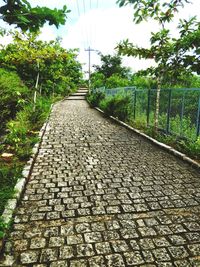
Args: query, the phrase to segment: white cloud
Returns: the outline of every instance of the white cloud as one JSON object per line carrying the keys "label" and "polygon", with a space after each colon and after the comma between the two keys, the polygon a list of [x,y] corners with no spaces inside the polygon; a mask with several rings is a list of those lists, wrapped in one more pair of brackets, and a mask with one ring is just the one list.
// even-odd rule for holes
{"label": "white cloud", "polygon": [[42,28],[39,38],[44,41],[50,41],[56,39],[57,36],[55,32],[54,27],[50,27],[47,25],[46,25]]}
{"label": "white cloud", "polygon": [[[133,10],[131,6],[120,8],[113,4],[114,5],[107,8],[94,9],[82,14],[79,18],[76,23],[66,28],[66,34],[63,35],[63,46],[67,48],[72,47],[80,47],[80,53],[79,57],[80,61],[87,64],[88,60],[88,56],[84,49],[90,45],[94,49],[100,50],[103,54],[112,53],[117,44],[120,41],[128,38],[130,41],[139,46],[148,47],[151,34],[159,29],[157,22],[151,20],[135,25],[133,22]],[[173,36],[177,35],[176,25],[181,17],[186,19],[195,15],[200,16],[198,12],[200,9],[200,0],[193,0],[193,5],[189,5],[178,13],[176,17],[169,27]],[[124,65],[130,66],[135,71],[148,67],[154,63],[153,60],[141,60],[128,57],[130,58],[124,57]],[[94,51],[92,54],[92,64],[99,64],[99,58]],[[87,65],[85,65],[85,70],[87,70]]]}
{"label": "white cloud", "polygon": [[[83,50],[90,45],[93,48],[98,50],[105,54],[112,53],[118,42],[127,38],[135,44],[142,46],[148,47],[151,31],[155,32],[158,28],[158,25],[153,21],[144,22],[138,25],[133,24],[133,12],[132,5],[124,8],[119,8],[116,4],[116,0],[72,0],[74,1],[66,0],[52,0],[47,2],[38,0],[31,0],[31,5],[45,5],[51,8],[61,8],[65,3],[71,11],[71,12],[65,26],[61,26],[58,31],[54,26],[45,25],[42,31],[40,39],[45,40],[49,40],[54,39],[58,36],[60,36],[64,39],[62,43],[65,48],[80,48],[80,53],[79,58],[81,62],[85,64],[84,70],[87,70],[88,58],[88,53]],[[180,17],[181,17],[186,19],[196,14],[200,19],[200,0],[193,0],[193,5],[190,4],[178,13],[174,21],[169,26],[174,36],[176,36],[177,32],[175,28]],[[132,67],[133,70],[137,70],[148,67],[152,62],[124,57],[124,64]],[[99,57],[96,52],[92,52],[91,57],[92,64],[99,64]],[[10,41],[7,37],[0,40],[0,43],[6,43]],[[1,7],[2,0],[0,0],[0,5]],[[0,26],[3,26],[1,21]]]}

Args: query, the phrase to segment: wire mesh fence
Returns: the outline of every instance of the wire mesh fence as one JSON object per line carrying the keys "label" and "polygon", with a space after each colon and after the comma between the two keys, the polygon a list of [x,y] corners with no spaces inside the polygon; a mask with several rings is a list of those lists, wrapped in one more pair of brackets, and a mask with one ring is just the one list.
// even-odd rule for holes
{"label": "wire mesh fence", "polygon": [[[174,134],[183,138],[195,140],[200,136],[200,88],[184,88],[180,89],[162,89],[160,94],[159,117],[159,123],[158,128],[168,134]],[[103,92],[107,97],[111,97],[117,95],[129,95],[131,99],[131,115],[133,119],[139,121],[143,122],[147,126],[154,126],[154,116],[156,103],[156,99],[157,89],[138,89],[135,87],[125,87],[123,88],[118,88],[110,89],[102,88],[94,89],[93,92]]]}

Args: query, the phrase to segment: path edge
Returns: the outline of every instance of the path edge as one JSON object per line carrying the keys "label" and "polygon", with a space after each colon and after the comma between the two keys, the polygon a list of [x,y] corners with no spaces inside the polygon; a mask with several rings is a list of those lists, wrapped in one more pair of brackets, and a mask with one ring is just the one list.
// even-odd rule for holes
{"label": "path edge", "polygon": [[5,243],[9,228],[9,225],[12,221],[14,213],[21,198],[31,175],[35,162],[37,157],[47,128],[49,124],[49,121],[54,105],[61,101],[58,101],[58,102],[51,104],[50,108],[49,113],[38,134],[39,140],[34,146],[32,149],[32,153],[30,158],[26,163],[22,171],[22,177],[18,179],[18,180],[14,188],[14,192],[15,192],[12,198],[8,199],[7,203],[1,216],[4,223],[7,225],[6,230],[4,236],[0,242],[0,256],[2,252],[5,244]]}
{"label": "path edge", "polygon": [[113,121],[137,134],[138,135],[148,140],[152,143],[166,151],[171,154],[182,160],[190,165],[199,171],[200,169],[200,164],[198,163],[194,160],[189,157],[185,154],[175,149],[170,146],[158,141],[137,129],[136,129],[122,121],[112,116],[107,115],[104,111],[97,107],[95,107],[93,108],[102,114],[105,115]]}

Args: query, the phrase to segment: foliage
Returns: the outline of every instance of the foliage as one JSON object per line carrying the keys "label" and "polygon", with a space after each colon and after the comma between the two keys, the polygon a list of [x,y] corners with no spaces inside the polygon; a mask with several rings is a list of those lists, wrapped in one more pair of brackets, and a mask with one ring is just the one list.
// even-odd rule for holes
{"label": "foliage", "polygon": [[133,86],[133,85],[136,86],[137,89],[151,89],[156,88],[157,84],[155,79],[151,79],[153,78],[149,76],[144,76],[139,73],[136,73],[131,76],[130,84]]}
{"label": "foliage", "polygon": [[113,74],[113,75],[109,77],[106,81],[105,86],[107,88],[113,88],[122,87],[126,87],[130,85],[130,81],[126,78],[122,78],[119,74]]}
{"label": "foliage", "polygon": [[100,66],[96,65],[94,65],[95,72],[103,74],[105,78],[106,79],[110,77],[114,74],[118,74],[120,77],[124,78],[128,78],[130,74],[131,73],[130,68],[124,67],[122,65],[122,58],[118,55],[104,55],[100,53],[101,63],[101,65]]}
{"label": "foliage", "polygon": [[38,31],[40,27],[41,27],[47,22],[49,22],[49,25],[55,25],[57,28],[60,24],[64,26],[66,19],[67,13],[71,12],[70,11],[66,9],[68,8],[64,5],[62,9],[56,9],[58,8],[53,9],[53,10],[46,7],[41,7],[37,6],[35,7],[31,7],[30,3],[26,0],[3,0],[5,4],[4,5],[0,7],[0,11],[1,17],[4,21],[11,25],[13,24],[20,28],[24,31],[30,30],[31,31]]}
{"label": "foliage", "polygon": [[106,79],[103,73],[95,72],[91,74],[91,87],[94,88],[100,88],[106,85],[105,84]]}
{"label": "foliage", "polygon": [[24,103],[24,99],[28,96],[28,89],[22,82],[17,74],[13,72],[7,71],[3,69],[0,69],[0,131],[4,128],[6,123],[10,118],[14,118],[15,115],[18,109],[19,111],[20,107],[22,107]]}
{"label": "foliage", "polygon": [[200,158],[200,136],[195,142],[191,142],[185,141],[180,142],[180,146],[183,151],[187,153],[192,157],[199,160]]}
{"label": "foliage", "polygon": [[0,194],[0,215],[2,212],[5,204],[8,199],[11,198],[14,192],[13,189],[15,185],[18,178],[20,178],[22,169],[25,161],[29,158],[32,152],[32,148],[37,141],[38,143],[38,131],[44,122],[48,115],[52,101],[51,99],[40,97],[37,102],[37,108],[33,112],[32,103],[27,104],[25,107],[18,112],[15,119],[8,122],[7,126],[8,132],[5,138],[4,143],[1,148],[1,152],[6,152],[14,154],[14,158],[9,162],[0,161],[0,179],[1,183]]}
{"label": "foliage", "polygon": [[35,142],[38,139],[32,138],[33,137],[28,135],[30,134],[29,133],[34,131],[40,129],[48,114],[52,101],[51,99],[40,97],[38,100],[36,104],[36,108],[37,109],[33,110],[33,104],[31,103],[25,106],[22,110],[18,112],[15,120],[10,121],[7,125],[8,133],[6,136],[5,142],[12,148],[13,148],[16,153],[23,148],[25,149],[26,155],[27,153],[27,147],[31,147]]}
{"label": "foliage", "polygon": [[1,183],[0,192],[0,214],[2,214],[5,204],[6,203],[8,199],[12,198],[12,196],[14,192],[13,187],[15,186],[16,182],[21,176],[22,169],[22,165],[15,162],[8,164],[6,164],[2,162],[0,162],[0,179]]}
{"label": "foliage", "polygon": [[118,95],[107,97],[100,101],[99,105],[102,110],[104,110],[107,115],[115,116],[116,117],[120,120],[125,121],[128,119],[130,111],[130,97],[128,96],[122,95],[120,94]]}
{"label": "foliage", "polygon": [[16,70],[19,75],[26,84],[31,88],[35,87],[38,74],[39,74],[39,91],[47,95],[56,94],[68,94],[70,90],[75,89],[77,85],[82,77],[81,70],[81,64],[77,60],[77,50],[71,50],[67,51],[60,46],[60,40],[45,42],[37,39],[39,34],[21,34],[16,32],[12,34],[14,39],[13,43],[2,49],[0,53],[0,63],[7,69]]}
{"label": "foliage", "polygon": [[93,92],[89,95],[88,95],[87,99],[93,107],[98,107],[101,100],[103,100],[105,98],[105,94],[101,92],[99,92],[93,93]]}
{"label": "foliage", "polygon": [[5,230],[7,226],[4,222],[2,218],[0,216],[0,239],[4,237],[4,230]]}
{"label": "foliage", "polygon": [[91,84],[92,88],[99,88],[104,86],[107,88],[113,88],[118,87],[129,86],[130,84],[131,73],[130,68],[124,67],[122,65],[122,58],[118,55],[104,55],[100,54],[101,58],[101,65],[96,65],[94,66],[95,70],[96,71],[91,74]]}
{"label": "foliage", "polygon": [[172,0],[170,2],[162,2],[158,0],[146,0],[142,1],[138,0],[117,0],[121,7],[129,3],[134,4],[135,13],[134,14],[134,20],[137,24],[150,17],[159,22],[161,27],[159,32],[151,33],[150,44],[151,44],[150,48],[139,47],[129,42],[129,40],[125,40],[118,45],[118,50],[121,55],[125,55],[147,59],[153,59],[157,63],[157,67],[152,67],[146,70],[147,74],[151,75],[157,79],[157,91],[155,111],[155,119],[154,126],[156,132],[158,127],[161,85],[167,82],[172,85],[177,83],[181,75],[195,71],[195,72],[199,73],[200,65],[199,57],[200,33],[200,24],[195,17],[188,20],[180,20],[177,28],[179,31],[178,38],[171,37],[167,24],[173,19],[179,8],[184,6],[184,4],[190,2],[187,0]]}
{"label": "foliage", "polygon": [[[170,125],[170,131],[167,135],[165,132],[167,119],[166,107],[168,103],[169,90],[163,90],[161,96],[162,96],[160,104],[164,107],[160,109],[159,118],[159,131],[155,134],[153,128],[154,114],[152,106],[150,104],[149,125],[147,125],[147,112],[146,108],[148,99],[148,90],[143,90],[137,91],[137,99],[135,107],[135,115],[131,97],[122,93],[124,91],[119,91],[118,95],[111,96],[107,96],[101,92],[96,91],[92,91],[92,93],[89,97],[89,101],[93,101],[96,103],[92,106],[97,106],[104,110],[107,115],[111,115],[129,123],[134,127],[143,131],[147,134],[185,153],[195,159],[200,160],[200,136],[197,140],[196,117],[195,112],[197,112],[197,101],[199,92],[195,90],[185,90],[185,92],[174,89],[172,95],[173,96],[172,101],[169,125]],[[184,93],[187,98],[184,106],[185,112],[181,120],[180,113],[180,102]],[[152,99],[155,98],[155,90],[151,90],[150,99],[150,103],[155,101]],[[101,100],[99,102],[99,96],[102,96]],[[194,76],[195,80],[199,77]]]}
{"label": "foliage", "polygon": [[168,29],[167,28],[166,23],[171,22],[179,8],[184,6],[184,3],[190,2],[186,0],[172,0],[169,2],[160,3],[160,0],[146,0],[142,1],[136,0],[117,0],[121,7],[122,6],[128,3],[135,3],[134,7],[135,11],[134,16],[134,21],[138,23],[150,17],[156,20],[160,23],[161,27],[160,31],[156,33],[151,33],[151,40],[150,38],[151,45],[150,49],[142,48],[134,45],[127,40],[118,45],[119,52],[124,55],[132,56],[142,58],[149,59],[153,58],[158,65],[158,67],[152,68],[149,69],[149,73],[155,75],[162,74],[164,77],[166,73],[168,78],[170,77],[171,83],[176,82],[177,77],[183,73],[186,73],[185,69],[199,73],[199,55],[200,33],[200,25],[194,17],[187,21],[185,20],[180,20],[178,27],[179,31],[179,38],[172,38]]}
{"label": "foliage", "polygon": [[173,19],[177,12],[179,7],[183,7],[183,4],[191,2],[188,0],[171,0],[167,2],[162,2],[159,0],[116,0],[120,7],[121,7],[128,4],[133,4],[134,6],[135,11],[134,15],[134,19],[136,23],[140,23],[142,20],[146,20],[149,17],[153,17],[161,23],[169,22]]}

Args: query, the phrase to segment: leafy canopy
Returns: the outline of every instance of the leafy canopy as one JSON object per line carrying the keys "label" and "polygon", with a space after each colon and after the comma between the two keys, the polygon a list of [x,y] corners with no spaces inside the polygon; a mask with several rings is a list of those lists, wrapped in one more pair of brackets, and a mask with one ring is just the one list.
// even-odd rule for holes
{"label": "leafy canopy", "polygon": [[160,32],[151,33],[150,48],[148,49],[134,45],[127,40],[126,40],[118,44],[119,54],[147,59],[154,59],[157,64],[157,68],[149,68],[146,73],[157,76],[159,75],[166,79],[170,78],[173,84],[177,78],[185,72],[195,72],[200,73],[200,48],[199,50],[200,42],[200,24],[195,17],[188,20],[180,20],[178,27],[179,33],[177,38],[172,38],[166,24],[172,20],[178,11],[179,8],[184,6],[184,4],[190,2],[186,0],[172,0],[168,2],[162,2],[159,0],[118,0],[118,3],[122,6],[130,3],[134,4],[134,21],[138,23],[150,17],[158,21],[161,26]]}
{"label": "leafy canopy", "polygon": [[113,74],[117,74],[121,76],[122,78],[126,78],[130,73],[130,69],[122,66],[122,58],[118,55],[104,55],[100,53],[101,65],[94,65],[95,72],[101,73],[102,74],[107,78],[111,77]]}
{"label": "leafy canopy", "polygon": [[3,0],[4,4],[4,5],[0,7],[0,17],[6,22],[10,25],[14,24],[18,27],[23,31],[27,31],[28,30],[37,32],[41,26],[42,27],[47,21],[50,25],[55,25],[57,28],[60,24],[64,25],[66,20],[67,14],[71,11],[67,10],[67,6],[63,6],[62,10],[57,8],[53,9],[53,10],[46,7],[31,7],[30,3],[26,0]]}
{"label": "leafy canopy", "polygon": [[170,22],[174,17],[179,8],[184,6],[185,3],[190,3],[190,1],[188,0],[172,0],[165,2],[163,2],[159,0],[116,0],[120,7],[121,7],[132,3],[135,11],[134,14],[134,20],[136,23],[140,23],[141,21],[145,20],[150,17],[154,18],[154,19],[159,21],[161,23]]}
{"label": "leafy canopy", "polygon": [[30,87],[34,87],[36,81],[36,77],[39,71],[40,75],[40,86],[42,85],[44,91],[48,94],[52,93],[52,89],[56,92],[60,91],[66,94],[67,87],[74,88],[77,86],[82,75],[81,72],[81,64],[76,60],[77,54],[77,50],[70,50],[66,51],[60,44],[60,40],[45,42],[38,39],[38,33],[31,33],[21,34],[16,31],[13,35],[13,42],[0,50],[0,64],[5,68],[11,70],[15,70],[19,75],[26,85]]}

